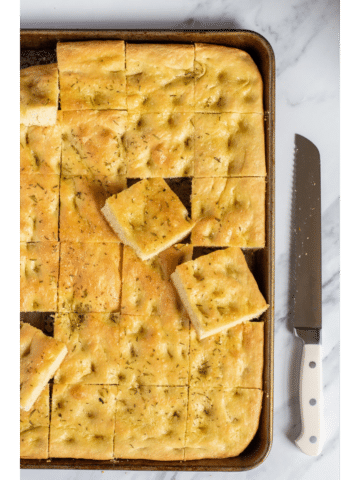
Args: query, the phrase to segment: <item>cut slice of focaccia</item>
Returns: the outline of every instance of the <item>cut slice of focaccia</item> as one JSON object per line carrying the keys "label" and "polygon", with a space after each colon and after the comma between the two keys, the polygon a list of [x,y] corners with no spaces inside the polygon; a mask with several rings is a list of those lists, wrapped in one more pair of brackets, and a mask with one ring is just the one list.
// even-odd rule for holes
{"label": "cut slice of focaccia", "polygon": [[21,173],[60,174],[61,144],[61,138],[60,129],[58,125],[44,127],[42,126],[28,126],[21,124],[20,127],[20,167]]}

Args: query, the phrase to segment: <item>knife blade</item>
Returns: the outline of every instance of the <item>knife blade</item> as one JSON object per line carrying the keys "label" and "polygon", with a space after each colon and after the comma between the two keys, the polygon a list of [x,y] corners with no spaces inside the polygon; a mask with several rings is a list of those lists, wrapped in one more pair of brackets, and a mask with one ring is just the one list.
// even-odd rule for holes
{"label": "knife blade", "polygon": [[321,343],[322,309],[321,252],[321,186],[320,155],[318,150],[313,143],[303,136],[295,134],[295,151],[293,221],[295,246],[294,251],[295,296],[293,306],[294,332],[303,342],[303,348],[300,379],[300,407],[302,427],[301,435],[294,441],[304,453],[315,456],[321,454],[324,438],[322,376],[322,350]]}

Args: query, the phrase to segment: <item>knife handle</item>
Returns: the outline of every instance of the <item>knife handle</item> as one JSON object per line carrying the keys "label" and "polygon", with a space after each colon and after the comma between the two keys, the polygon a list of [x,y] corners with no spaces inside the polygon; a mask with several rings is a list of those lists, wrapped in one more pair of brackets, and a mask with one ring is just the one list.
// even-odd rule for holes
{"label": "knife handle", "polygon": [[302,452],[315,457],[321,453],[324,439],[323,406],[322,379],[322,350],[321,345],[309,344],[304,344],[302,358],[300,382],[300,404],[302,428],[302,432],[295,442]]}

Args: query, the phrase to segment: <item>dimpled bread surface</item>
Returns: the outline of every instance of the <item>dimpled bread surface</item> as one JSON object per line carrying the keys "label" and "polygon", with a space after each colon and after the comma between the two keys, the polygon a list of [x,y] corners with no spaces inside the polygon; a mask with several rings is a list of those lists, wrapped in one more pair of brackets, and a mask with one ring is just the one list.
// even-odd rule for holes
{"label": "dimpled bread surface", "polygon": [[20,127],[20,169],[21,173],[60,174],[61,144],[61,132],[58,124],[51,126],[28,126],[21,124]]}

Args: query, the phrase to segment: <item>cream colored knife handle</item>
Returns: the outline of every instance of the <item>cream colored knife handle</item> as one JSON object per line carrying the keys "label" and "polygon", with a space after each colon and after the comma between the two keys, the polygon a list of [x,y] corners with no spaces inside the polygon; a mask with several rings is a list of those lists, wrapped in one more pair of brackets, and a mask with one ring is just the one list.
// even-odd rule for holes
{"label": "cream colored knife handle", "polygon": [[306,454],[313,456],[317,456],[321,453],[324,439],[323,404],[322,381],[322,350],[321,345],[304,344],[303,349],[300,382],[300,404],[302,427],[302,432],[295,442],[300,449]]}

